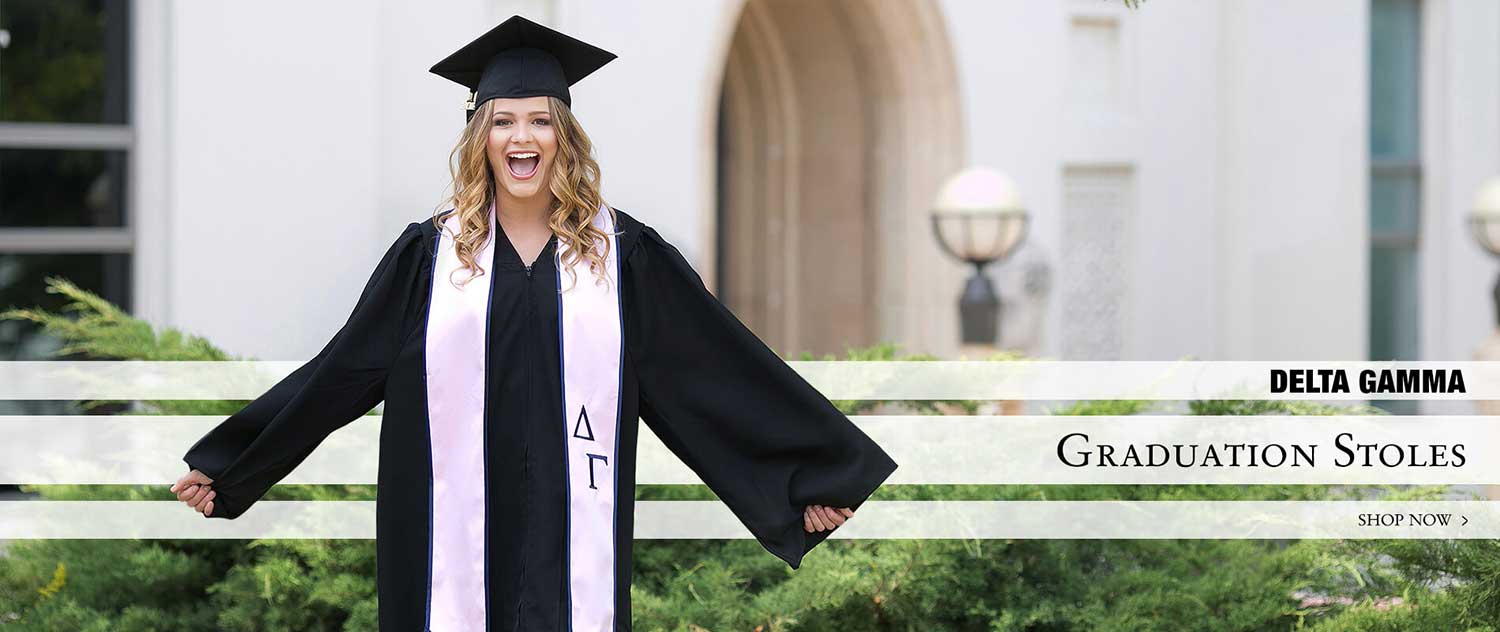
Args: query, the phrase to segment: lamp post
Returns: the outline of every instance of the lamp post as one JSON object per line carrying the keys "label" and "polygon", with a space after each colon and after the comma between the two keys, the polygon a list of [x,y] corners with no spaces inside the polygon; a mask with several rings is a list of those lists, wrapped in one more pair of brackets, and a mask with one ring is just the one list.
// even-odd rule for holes
{"label": "lamp post", "polygon": [[[1468,218],[1471,230],[1476,240],[1485,251],[1494,256],[1500,257],[1500,175],[1491,178],[1481,185],[1474,198],[1474,204]],[[1497,322],[1500,322],[1500,278],[1492,291],[1492,298],[1495,302]]]}
{"label": "lamp post", "polygon": [[973,266],[973,273],[967,281],[959,303],[961,342],[966,349],[976,351],[997,349],[999,339],[999,320],[1001,305],[992,283],[984,274],[985,266],[1010,256],[1024,238],[1028,217],[1013,182],[1003,173],[985,167],[970,167],[950,178],[939,191],[931,216],[931,225],[938,243],[946,254]]}
{"label": "lamp post", "polygon": [[[1493,256],[1500,257],[1500,176],[1495,176],[1483,183],[1476,193],[1468,221],[1473,235],[1480,247]],[[1496,330],[1475,350],[1474,359],[1482,361],[1500,360],[1500,330]],[[1500,401],[1476,401],[1476,405],[1482,415],[1500,415]],[[1498,278],[1491,295],[1496,309],[1494,316],[1500,323],[1500,280]],[[1491,500],[1500,500],[1500,485],[1486,485],[1485,496]]]}

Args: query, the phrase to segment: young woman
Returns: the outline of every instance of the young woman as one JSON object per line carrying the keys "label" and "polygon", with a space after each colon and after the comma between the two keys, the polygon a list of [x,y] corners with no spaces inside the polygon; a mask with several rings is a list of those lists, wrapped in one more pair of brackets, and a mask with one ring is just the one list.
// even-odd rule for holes
{"label": "young woman", "polygon": [[766,549],[797,569],[803,556],[846,520],[897,467],[890,457],[749,331],[705,286],[682,255],[650,226],[603,202],[590,140],[572,114],[568,87],[615,56],[516,15],[432,68],[472,89],[468,122],[450,159],[453,181],[451,209],[407,226],[379,263],[348,321],[317,356],[198,441],[184,458],[192,470],[172,487],[180,499],[207,517],[235,519],[302,461],[328,434],[385,401],[380,438],[377,527],[379,615],[382,630],[629,630],[637,419],[644,419],[655,435],[708,485]]}

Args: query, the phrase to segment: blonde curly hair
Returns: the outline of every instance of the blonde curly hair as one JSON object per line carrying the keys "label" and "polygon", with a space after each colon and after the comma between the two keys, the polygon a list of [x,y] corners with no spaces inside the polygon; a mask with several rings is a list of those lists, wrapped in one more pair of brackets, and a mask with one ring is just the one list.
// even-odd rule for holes
{"label": "blonde curly hair", "polygon": [[[593,154],[592,142],[566,104],[550,95],[547,99],[558,144],[549,187],[552,197],[549,224],[554,234],[568,243],[566,250],[560,254],[563,265],[578,283],[571,266],[581,257],[587,260],[596,279],[606,281],[605,257],[609,256],[609,241],[605,233],[592,223],[600,209],[607,209],[618,234],[618,216],[604,203],[600,190],[600,170]],[[486,151],[496,99],[490,99],[479,105],[450,154],[449,163],[453,193],[434,214],[431,220],[439,232],[445,229],[440,218],[449,207],[457,212],[459,232],[454,238],[459,260],[470,275],[462,284],[484,273],[476,261],[476,255],[489,237],[488,209],[496,197],[493,169]],[[605,251],[601,254],[596,248],[601,241]]]}

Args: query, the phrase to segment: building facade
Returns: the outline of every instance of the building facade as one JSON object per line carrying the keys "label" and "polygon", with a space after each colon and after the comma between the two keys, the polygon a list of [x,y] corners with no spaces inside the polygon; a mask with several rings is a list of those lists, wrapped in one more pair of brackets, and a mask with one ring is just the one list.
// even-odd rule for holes
{"label": "building facade", "polygon": [[[142,1],[77,3],[103,15],[96,112],[58,118],[10,106],[0,131],[0,261],[0,290],[11,303],[32,304],[41,270],[74,275],[153,322],[201,334],[234,353],[276,360],[308,358],[340,327],[375,261],[405,224],[430,215],[441,203],[466,93],[425,69],[453,48],[517,12],[618,53],[621,58],[574,88],[576,112],[596,144],[607,202],[642,218],[679,246],[725,303],[783,356],[885,342],[950,358],[958,350],[957,298],[968,270],[940,253],[927,221],[942,181],[970,164],[997,168],[1014,178],[1032,218],[1022,250],[992,271],[1005,300],[1001,345],[1062,359],[1462,360],[1495,329],[1490,290],[1499,267],[1478,249],[1463,222],[1476,187],[1500,170],[1500,5],[1484,0],[1146,1],[1134,10],[1112,0],[860,0],[526,1],[241,3]],[[10,32],[0,56],[0,97],[53,83],[62,66],[28,86],[3,79],[35,44],[18,24],[44,4],[0,0],[0,28]],[[10,358],[32,357],[46,348],[12,329],[0,343]]]}

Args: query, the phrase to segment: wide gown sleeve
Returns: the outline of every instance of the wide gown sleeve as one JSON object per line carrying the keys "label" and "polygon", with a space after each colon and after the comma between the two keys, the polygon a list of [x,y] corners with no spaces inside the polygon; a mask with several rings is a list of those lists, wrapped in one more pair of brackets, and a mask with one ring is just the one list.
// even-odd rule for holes
{"label": "wide gown sleeve", "polygon": [[328,435],[368,412],[384,398],[386,379],[408,326],[417,277],[424,254],[419,223],[410,223],[381,259],[347,321],[317,355],[199,439],[182,458],[191,469],[199,469],[213,481],[209,487],[217,492],[211,518],[235,519],[301,463]]}
{"label": "wide gown sleeve", "polygon": [[805,554],[828,536],[831,531],[805,532],[802,512],[808,504],[858,508],[898,467],[890,456],[760,340],[708,290],[680,252],[645,225],[630,255],[626,275],[630,296],[627,341],[640,383],[640,415],[656,436],[708,485],[766,549],[796,569]]}

